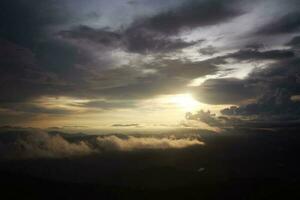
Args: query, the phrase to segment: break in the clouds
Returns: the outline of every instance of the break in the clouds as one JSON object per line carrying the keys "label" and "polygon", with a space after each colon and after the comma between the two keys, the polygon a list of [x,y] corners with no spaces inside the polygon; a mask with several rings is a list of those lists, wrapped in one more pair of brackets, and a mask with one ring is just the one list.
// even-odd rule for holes
{"label": "break in the clouds", "polygon": [[[269,0],[265,1],[229,0],[149,1],[142,0],[131,2],[122,1],[90,0],[84,2],[76,0],[71,2],[67,0],[57,1],[18,0],[14,1],[3,0],[0,4],[1,11],[0,28],[0,123],[36,126],[53,126],[67,124],[94,125],[113,127],[113,125],[170,123],[171,120],[178,122],[184,119],[184,112],[200,109],[212,109],[216,116],[211,113],[201,113],[201,120],[204,116],[218,120],[221,116],[222,124],[230,122],[253,125],[253,123],[284,124],[296,123],[299,118],[298,106],[299,86],[299,2],[294,0]],[[163,123],[158,116],[162,115],[170,117],[163,117]],[[187,94],[192,94],[194,99],[190,98]]]}

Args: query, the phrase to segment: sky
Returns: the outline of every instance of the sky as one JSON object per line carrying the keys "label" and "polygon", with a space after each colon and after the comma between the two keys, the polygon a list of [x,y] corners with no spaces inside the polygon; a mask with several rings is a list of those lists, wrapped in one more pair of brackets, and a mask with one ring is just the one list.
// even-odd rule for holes
{"label": "sky", "polygon": [[77,127],[115,129],[142,128],[203,128],[216,130],[231,127],[242,127],[263,129],[293,127],[298,125],[300,117],[300,2],[296,0],[206,0],[108,0],[0,0],[0,125],[35,127],[41,128],[58,127]]}

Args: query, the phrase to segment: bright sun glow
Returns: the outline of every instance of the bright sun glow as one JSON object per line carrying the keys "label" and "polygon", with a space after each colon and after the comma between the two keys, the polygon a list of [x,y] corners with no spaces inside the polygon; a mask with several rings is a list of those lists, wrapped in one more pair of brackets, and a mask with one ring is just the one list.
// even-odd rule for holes
{"label": "bright sun glow", "polygon": [[176,95],[171,98],[171,102],[175,104],[180,107],[186,111],[192,111],[196,109],[199,105],[199,102],[194,99],[191,94],[178,94],[180,95]]}

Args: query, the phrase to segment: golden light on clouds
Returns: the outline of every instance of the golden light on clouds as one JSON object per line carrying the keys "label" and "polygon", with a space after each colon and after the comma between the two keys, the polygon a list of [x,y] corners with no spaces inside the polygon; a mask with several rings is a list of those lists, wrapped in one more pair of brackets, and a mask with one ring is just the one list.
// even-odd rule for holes
{"label": "golden light on clouds", "polygon": [[[185,119],[185,113],[190,112],[194,113],[200,110],[209,110],[214,113],[219,114],[220,110],[228,106],[229,105],[213,105],[205,104],[196,100],[191,94],[186,92],[172,95],[161,95],[151,99],[135,101],[134,105],[126,108],[114,107],[103,108],[100,106],[114,104],[111,101],[103,99],[85,99],[65,97],[63,96],[58,97],[44,96],[31,103],[39,108],[52,113],[44,113],[33,118],[30,123],[26,122],[26,125],[37,127],[46,127],[59,126],[61,127],[66,125],[75,126],[83,126],[91,128],[103,128],[114,129],[113,124],[138,124],[137,128],[165,128],[178,127]],[[99,100],[100,104],[96,104],[95,107],[89,107],[89,102],[97,102]],[[197,126],[203,127],[203,124],[197,124]],[[128,128],[135,128],[131,126],[128,126]],[[68,114],[72,112],[72,116]],[[105,102],[102,105],[101,102]]]}
{"label": "golden light on clouds", "polygon": [[51,108],[57,108],[74,109],[78,109],[78,105],[82,103],[86,103],[90,101],[85,99],[81,99],[66,97],[62,96],[56,97],[52,97],[44,96],[40,98],[35,102],[44,107]]}
{"label": "golden light on clouds", "polygon": [[170,102],[175,104],[177,106],[185,111],[192,111],[196,110],[199,106],[199,102],[195,100],[191,94],[187,93],[185,94],[183,94],[175,95],[170,98]]}

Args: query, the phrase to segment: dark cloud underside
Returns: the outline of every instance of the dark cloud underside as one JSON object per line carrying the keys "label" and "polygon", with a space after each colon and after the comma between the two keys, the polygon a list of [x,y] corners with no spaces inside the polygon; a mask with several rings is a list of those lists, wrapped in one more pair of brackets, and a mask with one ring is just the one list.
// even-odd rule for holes
{"label": "dark cloud underside", "polygon": [[263,27],[259,30],[256,32],[259,34],[265,35],[282,34],[295,32],[300,30],[300,12],[293,12],[285,15],[276,20],[273,21]]}
{"label": "dark cloud underside", "polygon": [[[295,1],[257,1],[253,2],[240,0],[191,0],[187,1],[141,2],[122,4],[118,1],[109,2],[88,0],[85,4],[80,1],[30,0],[17,0],[13,1],[3,0],[0,5],[0,113],[3,123],[22,119],[26,121],[43,116],[70,116],[78,110],[105,112],[124,108],[134,110],[139,108],[139,101],[151,99],[161,95],[171,95],[192,92],[195,98],[201,102],[214,105],[223,104],[237,105],[221,111],[223,119],[205,111],[189,117],[219,126],[241,123],[254,125],[263,121],[268,125],[281,120],[286,124],[293,123],[299,119],[299,103],[297,99],[300,94],[299,83],[299,41],[300,22],[299,3]],[[64,105],[49,106],[45,101],[58,100],[62,95],[65,99]],[[190,86],[197,78],[203,78],[204,82],[198,86]],[[82,99],[80,103],[69,103],[70,99]]]}
{"label": "dark cloud underside", "polygon": [[134,32],[137,30],[144,29],[150,31],[157,32],[161,34],[172,35],[180,32],[185,29],[192,29],[198,27],[213,25],[223,23],[229,20],[242,14],[242,10],[239,9],[237,5],[239,1],[215,0],[209,1],[190,1],[185,3],[181,6],[176,9],[163,12],[159,14],[152,17],[138,20],[127,30],[130,32]]}

